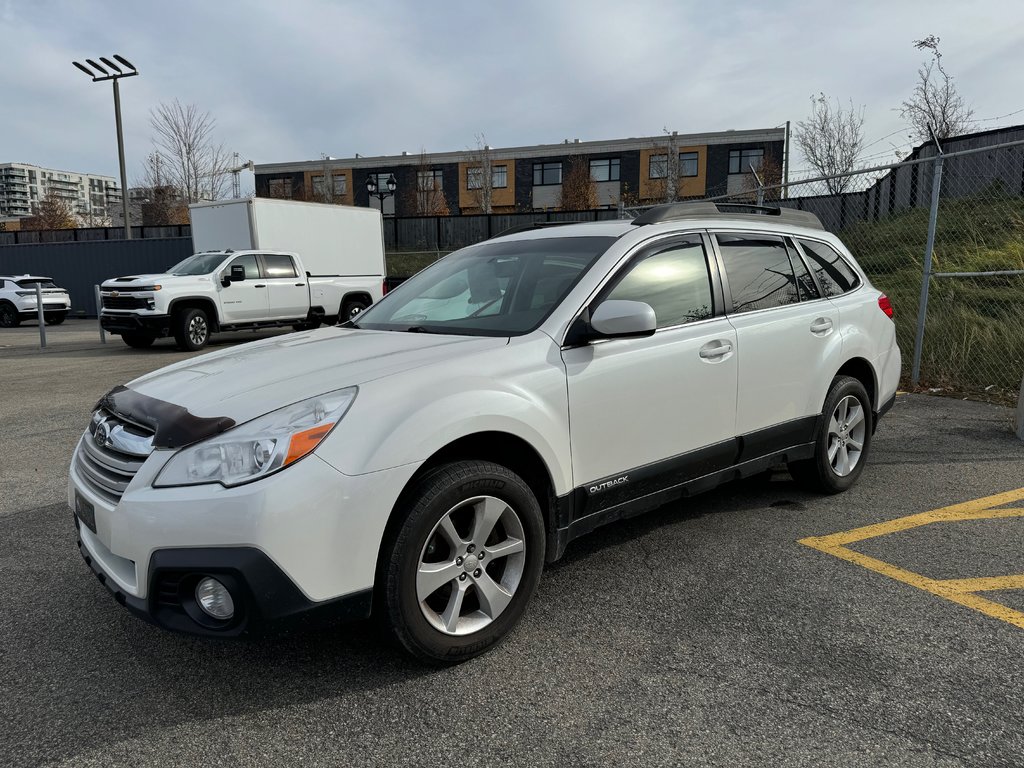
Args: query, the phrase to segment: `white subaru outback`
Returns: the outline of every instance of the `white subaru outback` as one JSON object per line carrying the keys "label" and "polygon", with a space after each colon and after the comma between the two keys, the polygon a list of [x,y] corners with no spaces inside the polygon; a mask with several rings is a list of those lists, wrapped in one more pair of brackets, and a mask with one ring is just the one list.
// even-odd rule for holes
{"label": "white subaru outback", "polygon": [[235,635],[279,619],[322,613],[357,618],[379,613],[405,648],[426,661],[454,662],[479,654],[506,636],[523,614],[546,563],[560,559],[571,541],[599,526],[785,462],[797,481],[830,494],[848,489],[863,471],[877,420],[893,403],[901,365],[889,300],[872,286],[843,244],[808,213],[775,209],[727,210],[708,202],[657,207],[634,220],[566,225],[515,232],[457,251],[412,278],[344,326],[277,337],[180,362],[116,388],[100,400],[70,464],[69,494],[84,559],[122,605],[165,629],[209,635]]}

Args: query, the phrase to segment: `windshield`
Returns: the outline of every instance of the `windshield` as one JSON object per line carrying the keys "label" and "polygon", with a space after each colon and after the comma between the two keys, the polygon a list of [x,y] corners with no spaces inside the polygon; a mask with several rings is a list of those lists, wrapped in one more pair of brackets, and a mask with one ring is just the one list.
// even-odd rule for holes
{"label": "windshield", "polygon": [[227,257],[226,253],[201,253],[189,257],[169,269],[168,273],[174,275],[203,275],[212,273]]}
{"label": "windshield", "polygon": [[34,278],[30,279],[24,279],[16,281],[16,283],[19,287],[26,288],[34,288],[37,283],[38,283],[42,289],[58,288],[49,278]]}
{"label": "windshield", "polygon": [[470,247],[452,254],[414,276],[391,292],[382,301],[359,315],[355,328],[467,335],[507,336],[523,334],[536,328],[565,296],[595,260],[616,239],[612,237],[562,237],[485,243]]}

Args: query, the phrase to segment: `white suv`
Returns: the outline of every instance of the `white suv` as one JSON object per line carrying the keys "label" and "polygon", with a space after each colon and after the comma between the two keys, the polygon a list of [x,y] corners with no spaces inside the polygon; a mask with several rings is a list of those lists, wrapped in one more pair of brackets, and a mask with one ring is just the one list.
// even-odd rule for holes
{"label": "white suv", "polygon": [[799,482],[829,493],[848,489],[863,471],[877,420],[893,403],[901,365],[888,299],[871,285],[842,243],[808,214],[778,209],[729,214],[707,202],[656,207],[634,221],[578,224],[516,232],[455,252],[414,277],[342,327],[276,337],[181,362],[116,388],[101,399],[72,459],[69,490],[84,558],[122,605],[167,629],[213,635],[236,635],[271,620],[318,612],[357,618],[378,612],[407,650],[426,660],[451,662],[477,655],[506,635],[523,613],[546,563],[561,558],[569,542],[596,527],[785,462]]}
{"label": "white suv", "polygon": [[66,318],[71,306],[70,298],[66,290],[57,286],[50,277],[27,275],[20,276],[0,276],[0,327],[16,327],[24,320],[35,320],[38,316],[36,285],[40,286],[42,297],[45,323],[51,325],[61,324]]}

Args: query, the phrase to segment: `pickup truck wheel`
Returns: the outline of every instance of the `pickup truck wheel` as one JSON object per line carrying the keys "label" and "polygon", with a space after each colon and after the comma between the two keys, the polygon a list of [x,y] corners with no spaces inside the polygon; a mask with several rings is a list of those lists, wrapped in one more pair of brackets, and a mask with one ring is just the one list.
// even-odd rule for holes
{"label": "pickup truck wheel", "polygon": [[20,318],[14,306],[8,303],[2,303],[0,306],[0,327],[9,328],[17,327],[20,323]]}
{"label": "pickup truck wheel", "polygon": [[815,455],[810,459],[789,463],[789,470],[794,479],[809,490],[833,494],[847,490],[855,483],[865,466],[872,437],[872,413],[870,400],[862,383],[853,377],[837,376],[833,381],[825,401],[815,443]]}
{"label": "pickup truck wheel", "polygon": [[188,351],[196,351],[202,349],[207,343],[209,339],[209,324],[207,316],[204,310],[197,308],[190,308],[182,311],[176,316],[174,336],[179,348]]}
{"label": "pickup truck wheel", "polygon": [[58,312],[54,313],[45,313],[44,317],[46,325],[59,325],[65,321],[67,314],[66,312]]}
{"label": "pickup truck wheel", "polygon": [[368,305],[364,300],[348,300],[343,303],[340,311],[339,322],[346,322],[352,319],[368,307]]}
{"label": "pickup truck wheel", "polygon": [[391,630],[403,647],[418,658],[432,663],[453,664],[477,656],[502,640],[518,622],[538,584],[544,561],[545,538],[543,516],[535,496],[523,480],[504,466],[482,461],[466,461],[444,465],[425,476],[411,492],[406,508],[397,510],[404,518],[382,550],[382,596]]}
{"label": "pickup truck wheel", "polygon": [[148,348],[154,343],[155,337],[143,334],[138,334],[126,333],[122,335],[122,340],[129,346],[133,348]]}

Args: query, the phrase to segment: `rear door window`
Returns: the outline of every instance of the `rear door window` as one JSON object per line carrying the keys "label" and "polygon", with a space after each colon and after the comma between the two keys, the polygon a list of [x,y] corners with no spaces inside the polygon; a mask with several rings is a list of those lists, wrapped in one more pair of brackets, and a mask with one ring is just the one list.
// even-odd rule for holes
{"label": "rear door window", "polygon": [[293,261],[289,256],[282,254],[263,254],[262,256],[266,272],[266,278],[292,278],[297,277],[297,273]]}
{"label": "rear door window", "polygon": [[810,267],[821,286],[823,292],[826,297],[837,296],[850,291],[857,287],[860,281],[857,275],[836,250],[824,243],[802,239],[798,239]]}
{"label": "rear door window", "polygon": [[727,234],[717,233],[716,237],[722,257],[729,290],[732,300],[732,313],[736,314],[796,304],[800,301],[795,275],[783,237],[757,234]]}

